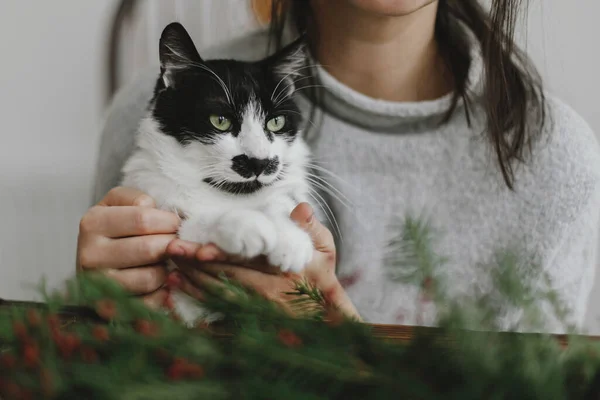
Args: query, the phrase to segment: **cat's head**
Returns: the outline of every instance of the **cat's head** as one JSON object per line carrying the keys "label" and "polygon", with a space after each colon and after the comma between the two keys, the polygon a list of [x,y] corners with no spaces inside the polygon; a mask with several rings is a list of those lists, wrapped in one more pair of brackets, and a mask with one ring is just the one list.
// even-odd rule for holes
{"label": "cat's head", "polygon": [[252,193],[281,179],[286,175],[286,170],[295,160],[294,152],[304,146],[298,136],[301,123],[301,113],[293,98],[295,87],[294,80],[298,78],[305,60],[304,46],[301,38],[273,55],[258,62],[246,62],[231,60],[203,60],[185,29],[178,23],[172,23],[165,28],[160,39],[160,51],[161,73],[156,86],[152,110],[152,116],[162,134],[169,136],[187,170],[194,169],[204,183],[231,193]]}

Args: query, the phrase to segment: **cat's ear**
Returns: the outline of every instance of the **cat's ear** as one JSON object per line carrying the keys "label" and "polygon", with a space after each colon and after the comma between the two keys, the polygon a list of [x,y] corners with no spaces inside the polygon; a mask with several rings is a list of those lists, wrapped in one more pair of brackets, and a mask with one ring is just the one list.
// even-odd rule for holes
{"label": "cat's ear", "polygon": [[303,68],[305,65],[307,57],[307,48],[305,35],[303,35],[298,38],[265,60],[266,62],[276,76],[283,78],[292,80],[303,73]]}
{"label": "cat's ear", "polygon": [[174,81],[174,75],[179,71],[187,69],[195,64],[199,64],[203,62],[191,38],[186,30],[180,23],[175,22],[168,25],[162,32],[159,44],[159,51],[162,79],[167,87],[172,86]]}

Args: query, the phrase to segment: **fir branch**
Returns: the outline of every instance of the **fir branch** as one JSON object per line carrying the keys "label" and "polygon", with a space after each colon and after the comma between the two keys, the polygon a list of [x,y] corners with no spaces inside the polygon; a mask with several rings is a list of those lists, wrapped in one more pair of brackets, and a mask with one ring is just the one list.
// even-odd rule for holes
{"label": "fir branch", "polygon": [[435,250],[435,237],[433,228],[427,220],[408,216],[403,220],[399,220],[392,223],[390,227],[392,232],[391,238],[388,243],[384,257],[384,264],[391,280],[400,283],[418,287],[422,293],[432,300],[438,308],[443,309],[448,305],[449,299],[445,289],[445,281],[442,271],[448,259],[437,254]]}
{"label": "fir branch", "polygon": [[297,297],[288,302],[293,312],[306,318],[321,319],[328,305],[327,301],[322,291],[315,285],[310,282],[306,277],[301,280],[294,281],[294,291],[286,292],[285,295]]}

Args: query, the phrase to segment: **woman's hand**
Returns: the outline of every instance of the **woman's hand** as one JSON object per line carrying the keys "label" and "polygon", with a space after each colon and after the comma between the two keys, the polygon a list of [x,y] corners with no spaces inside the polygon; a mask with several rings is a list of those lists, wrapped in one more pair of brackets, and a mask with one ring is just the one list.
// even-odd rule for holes
{"label": "woman's hand", "polygon": [[288,302],[296,297],[284,293],[293,291],[295,281],[305,279],[322,291],[328,300],[348,316],[360,319],[359,315],[335,275],[336,253],[334,241],[331,234],[314,216],[313,211],[308,204],[302,203],[292,212],[291,217],[297,224],[310,234],[315,247],[312,261],[301,274],[282,273],[277,267],[269,266],[264,256],[251,260],[243,260],[238,257],[228,255],[213,245],[200,245],[176,239],[168,246],[167,251],[183,273],[178,275],[179,289],[202,301],[204,291],[208,290],[213,285],[222,285],[218,277],[223,274],[245,286],[253,289],[266,298],[279,304],[291,311]]}
{"label": "woman's hand", "polygon": [[162,288],[166,278],[166,270],[163,262],[167,259],[165,251],[168,245],[174,238],[180,222],[176,214],[156,209],[153,199],[146,194],[130,188],[119,187],[113,189],[95,206],[89,209],[80,221],[77,252],[77,271],[100,271],[122,284],[125,289],[142,298],[150,306],[161,306],[168,292]]}

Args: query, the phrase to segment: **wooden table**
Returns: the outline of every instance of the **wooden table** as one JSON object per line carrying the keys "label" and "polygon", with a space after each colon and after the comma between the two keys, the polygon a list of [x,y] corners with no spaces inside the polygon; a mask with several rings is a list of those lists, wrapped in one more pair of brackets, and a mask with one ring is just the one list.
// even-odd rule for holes
{"label": "wooden table", "polygon": [[[442,336],[443,334],[439,329],[430,327],[411,326],[383,324],[368,324],[372,329],[373,335],[376,337],[398,343],[408,343],[414,338],[417,331],[421,334],[437,336]],[[59,315],[66,325],[83,321],[105,322],[97,316],[93,310],[81,307],[65,307]],[[10,308],[15,306],[41,308],[45,307],[43,303],[23,301],[11,301],[0,299],[0,310]],[[568,335],[554,335],[561,345],[568,346]],[[587,336],[587,338],[595,341],[600,340],[600,336]],[[444,337],[439,339],[450,342],[452,339]],[[507,335],[513,335],[516,333],[504,333]],[[530,336],[536,334],[526,334]]]}

